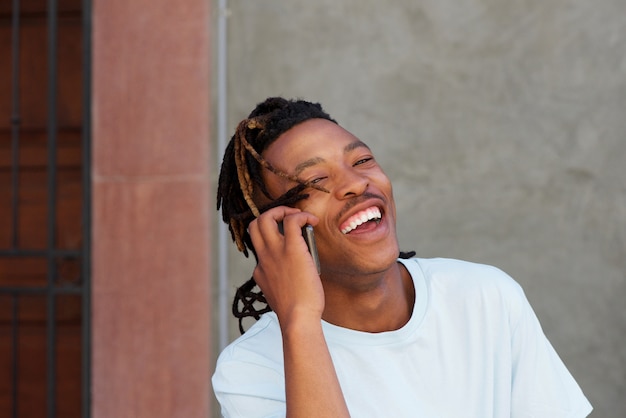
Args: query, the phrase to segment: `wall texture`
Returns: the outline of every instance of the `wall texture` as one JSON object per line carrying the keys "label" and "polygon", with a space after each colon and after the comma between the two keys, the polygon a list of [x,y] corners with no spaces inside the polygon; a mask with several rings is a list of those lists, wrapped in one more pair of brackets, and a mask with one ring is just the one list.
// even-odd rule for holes
{"label": "wall texture", "polygon": [[[626,3],[622,0],[503,0],[427,0],[387,2],[372,1],[231,0],[228,44],[230,133],[256,103],[273,94],[319,101],[344,126],[370,145],[394,182],[403,249],[415,249],[421,257],[452,257],[493,264],[508,272],[522,284],[548,336],[594,405],[597,417],[623,417],[625,412],[626,374],[626,121]],[[253,266],[234,250],[231,255],[232,288],[248,277]]]}

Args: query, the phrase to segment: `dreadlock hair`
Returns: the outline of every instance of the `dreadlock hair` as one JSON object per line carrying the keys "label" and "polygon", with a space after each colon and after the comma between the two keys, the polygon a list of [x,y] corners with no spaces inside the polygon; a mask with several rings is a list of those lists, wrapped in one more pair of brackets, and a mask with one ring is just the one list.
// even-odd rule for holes
{"label": "dreadlock hair", "polygon": [[[217,193],[217,210],[221,208],[223,221],[228,224],[231,236],[237,247],[247,258],[249,249],[257,259],[257,256],[247,229],[251,221],[268,209],[281,205],[292,206],[297,202],[308,197],[304,191],[310,187],[327,193],[327,190],[315,184],[304,181],[291,174],[282,171],[273,166],[262,157],[262,153],[282,134],[297,125],[311,119],[323,119],[336,123],[322,108],[320,104],[299,100],[289,100],[279,97],[271,97],[257,105],[247,118],[239,123],[225,151],[219,177]],[[231,313],[239,320],[239,330],[243,335],[243,318],[252,317],[258,320],[261,315],[272,310],[252,277],[236,290]],[[297,185],[281,196],[275,198],[270,195],[262,179],[261,171],[265,169],[277,175],[294,181]],[[259,192],[271,202],[259,208],[254,198],[259,196]],[[401,258],[409,258],[416,253],[400,253]]]}

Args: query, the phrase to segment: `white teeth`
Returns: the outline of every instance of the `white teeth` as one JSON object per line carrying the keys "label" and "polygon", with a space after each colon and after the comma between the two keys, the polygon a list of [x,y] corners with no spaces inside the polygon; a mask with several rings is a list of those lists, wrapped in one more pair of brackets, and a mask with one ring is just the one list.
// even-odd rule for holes
{"label": "white teeth", "polygon": [[372,207],[365,210],[354,216],[351,220],[348,226],[341,230],[343,234],[346,234],[358,227],[360,225],[373,219],[380,220],[381,216],[380,208]]}

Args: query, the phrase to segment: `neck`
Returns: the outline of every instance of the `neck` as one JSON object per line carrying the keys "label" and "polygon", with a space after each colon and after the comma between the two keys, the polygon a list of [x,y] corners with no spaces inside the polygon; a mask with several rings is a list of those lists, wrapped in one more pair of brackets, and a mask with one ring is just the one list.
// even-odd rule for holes
{"label": "neck", "polygon": [[324,320],[335,325],[360,331],[375,333],[396,330],[405,325],[410,318],[413,309],[415,298],[414,286],[410,275],[406,269],[401,263],[395,262],[387,271],[366,277],[353,278],[348,282],[356,284],[350,287],[337,284],[346,282],[345,277],[342,281],[323,280],[326,301],[326,305],[323,316]]}

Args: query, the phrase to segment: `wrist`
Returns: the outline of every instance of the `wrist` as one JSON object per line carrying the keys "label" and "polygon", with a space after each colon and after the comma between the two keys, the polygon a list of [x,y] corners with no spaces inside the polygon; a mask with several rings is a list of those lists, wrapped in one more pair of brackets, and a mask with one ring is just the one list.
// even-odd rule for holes
{"label": "wrist", "polygon": [[294,309],[287,315],[279,316],[279,322],[283,338],[291,337],[298,338],[314,335],[318,330],[321,334],[322,327],[321,322],[321,313],[314,312],[303,309]]}

